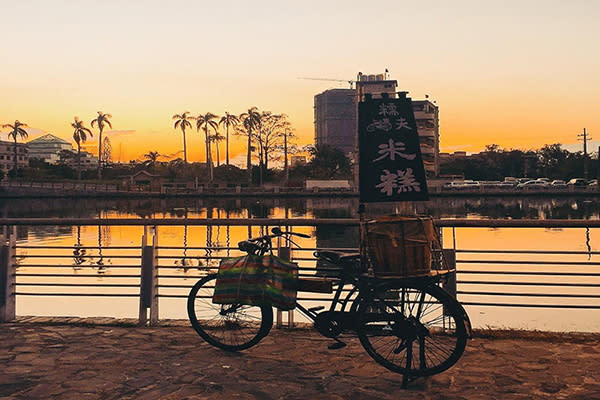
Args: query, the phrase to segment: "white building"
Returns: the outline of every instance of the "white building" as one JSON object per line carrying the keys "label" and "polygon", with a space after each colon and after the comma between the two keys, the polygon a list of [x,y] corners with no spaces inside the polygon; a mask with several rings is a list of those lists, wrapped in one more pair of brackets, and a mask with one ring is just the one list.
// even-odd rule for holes
{"label": "white building", "polygon": [[59,160],[59,155],[60,151],[65,150],[73,151],[73,147],[72,144],[62,139],[51,134],[47,134],[28,142],[29,150],[29,158],[36,158],[41,159],[50,164],[57,164]]}
{"label": "white building", "polygon": [[[0,170],[6,174],[14,168],[14,142],[6,141],[0,141]],[[29,161],[27,145],[24,143],[17,143],[17,166],[19,169],[28,166],[28,159]]]}

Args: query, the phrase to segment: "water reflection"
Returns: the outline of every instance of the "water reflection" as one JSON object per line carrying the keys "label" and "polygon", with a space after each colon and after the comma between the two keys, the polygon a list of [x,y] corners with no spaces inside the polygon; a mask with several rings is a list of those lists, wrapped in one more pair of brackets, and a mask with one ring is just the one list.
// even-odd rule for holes
{"label": "water reflection", "polygon": [[73,268],[75,271],[80,270],[82,265],[87,261],[87,256],[86,258],[87,250],[82,248],[81,239],[81,226],[76,226],[76,242],[74,246],[73,255],[74,255],[73,260]]}
{"label": "water reflection", "polygon": [[102,229],[101,225],[98,225],[98,258],[94,263],[95,266],[92,268],[97,269],[98,274],[102,274],[105,272],[106,268],[103,255],[102,252],[103,249],[102,244]]}
{"label": "water reflection", "polygon": [[[92,218],[102,214],[112,218],[126,217],[161,218],[206,217],[213,212],[235,218],[267,218],[283,214],[282,209],[291,217],[348,218],[357,218],[358,198],[315,198],[282,199],[268,198],[221,198],[199,199],[191,198],[143,199],[32,199],[17,202],[4,199],[0,201],[0,207],[6,217],[71,217]],[[468,198],[438,197],[426,202],[417,203],[415,212],[439,218],[505,218],[520,219],[524,218],[545,219],[600,219],[600,204],[591,197],[532,197],[502,197]],[[382,215],[393,214],[398,207],[397,203],[368,205],[367,210],[368,215]],[[37,232],[56,232],[61,227],[36,227]]]}

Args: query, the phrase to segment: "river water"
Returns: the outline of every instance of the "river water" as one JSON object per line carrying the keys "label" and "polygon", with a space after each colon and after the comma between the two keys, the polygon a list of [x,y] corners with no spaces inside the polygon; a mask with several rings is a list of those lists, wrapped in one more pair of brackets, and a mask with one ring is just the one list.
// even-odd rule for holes
{"label": "river water", "polygon": [[[159,218],[357,218],[358,200],[342,198],[266,199],[257,198],[189,199],[129,199],[109,200],[87,199],[44,199],[0,200],[0,211],[4,217]],[[78,245],[104,248],[104,254],[93,248],[64,262],[73,268],[44,270],[73,275],[95,274],[94,278],[78,278],[77,282],[105,284],[114,274],[139,273],[139,269],[126,267],[140,261],[119,257],[139,256],[139,250],[109,249],[118,246],[140,246],[143,227],[53,226],[31,226],[18,228],[18,246],[69,246]],[[462,228],[457,230],[443,229],[444,247],[456,247],[460,249],[517,250],[557,250],[590,252],[569,258],[565,256],[493,255],[493,259],[576,261],[598,261],[594,252],[600,248],[600,237],[594,229],[513,229]],[[453,198],[445,197],[418,204],[417,213],[437,218],[520,219],[600,219],[600,204],[592,197],[519,197]],[[207,251],[192,248],[234,246],[239,240],[262,233],[258,226],[250,230],[245,227],[160,226],[157,233],[159,246],[177,248],[160,250],[160,265],[168,268],[169,285],[190,286],[195,280],[198,266],[206,265]],[[510,307],[466,306],[474,326],[565,331],[600,331],[600,312],[596,310],[571,310]],[[18,296],[17,315],[60,315],[137,317],[137,288],[109,290],[132,293],[132,298],[92,297]],[[311,234],[312,238],[298,241],[303,248],[328,247],[352,248],[358,246],[358,228],[336,226],[296,227],[299,232]],[[28,268],[30,264],[56,264],[58,259],[37,257],[40,250],[23,248],[19,252],[20,273],[40,272],[39,268]],[[185,300],[181,298],[161,298],[160,318],[185,318]],[[370,216],[387,215],[397,211],[394,205],[368,205],[367,212]],[[546,277],[536,278],[574,282],[600,282],[599,278]],[[490,290],[489,286],[458,283],[461,291]],[[532,281],[531,276],[502,277],[486,276],[491,280]],[[597,288],[569,288],[568,293],[598,294]],[[183,295],[188,289],[176,288],[161,288],[161,294]],[[599,304],[597,299],[567,299],[571,304]],[[110,282],[138,285],[140,279],[114,278]],[[54,291],[46,288],[18,286],[20,292]],[[459,264],[459,271],[483,269],[480,264]],[[458,298],[464,302],[477,302],[481,296],[462,294]],[[487,275],[459,275],[459,281],[478,280]],[[552,287],[530,287],[528,291],[537,293],[555,291]],[[543,303],[549,299],[522,298],[522,304]],[[590,267],[568,266],[568,271],[589,272]],[[482,259],[479,255],[459,254],[459,259]],[[550,265],[528,268],[536,272],[557,267]],[[488,296],[487,301],[507,302],[507,298]],[[506,271],[517,266],[497,267],[493,264],[492,269]],[[74,282],[68,277],[58,277],[53,281]],[[32,277],[26,282],[42,282],[42,278]],[[82,289],[55,289],[53,290],[78,292]],[[83,288],[89,292],[107,289]],[[310,253],[296,253],[301,257],[309,257]],[[505,286],[497,286],[496,291],[507,290]],[[44,250],[47,255],[60,250]],[[227,255],[222,251],[210,255]]]}

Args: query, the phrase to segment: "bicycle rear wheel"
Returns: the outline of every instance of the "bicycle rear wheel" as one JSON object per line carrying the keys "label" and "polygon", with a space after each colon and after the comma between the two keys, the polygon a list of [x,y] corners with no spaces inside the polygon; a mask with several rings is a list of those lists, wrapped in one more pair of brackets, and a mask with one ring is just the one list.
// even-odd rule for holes
{"label": "bicycle rear wheel", "polygon": [[410,376],[427,376],[439,373],[449,368],[457,362],[466,347],[467,333],[464,319],[465,313],[461,305],[444,290],[434,285],[423,287],[402,282],[391,282],[382,285],[373,291],[370,296],[360,303],[358,311],[358,336],[367,353],[381,365],[393,371]]}
{"label": "bicycle rear wheel", "polygon": [[229,351],[237,351],[246,349],[256,344],[267,335],[272,326],[273,318],[272,308],[267,306],[253,306],[237,304],[214,304],[212,300],[217,274],[211,274],[199,280],[192,288],[188,297],[188,316],[193,327],[202,338],[213,346]]}

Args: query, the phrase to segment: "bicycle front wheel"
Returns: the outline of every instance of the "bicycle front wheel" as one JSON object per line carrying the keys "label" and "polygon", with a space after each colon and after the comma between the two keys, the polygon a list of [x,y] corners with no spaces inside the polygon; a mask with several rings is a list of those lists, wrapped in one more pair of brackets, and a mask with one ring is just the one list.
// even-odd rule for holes
{"label": "bicycle front wheel", "polygon": [[358,311],[358,335],[361,343],[370,356],[383,366],[395,372],[411,376],[429,376],[442,372],[456,363],[465,350],[467,337],[463,308],[459,303],[440,287],[433,285],[424,287],[400,282],[390,282],[375,289],[370,296],[360,303]]}
{"label": "bicycle front wheel", "polygon": [[256,344],[267,335],[272,326],[273,318],[272,308],[267,306],[253,306],[237,304],[214,304],[212,300],[217,274],[211,274],[199,280],[192,288],[188,297],[188,316],[193,327],[202,338],[213,346],[229,351],[238,351],[246,349]]}

